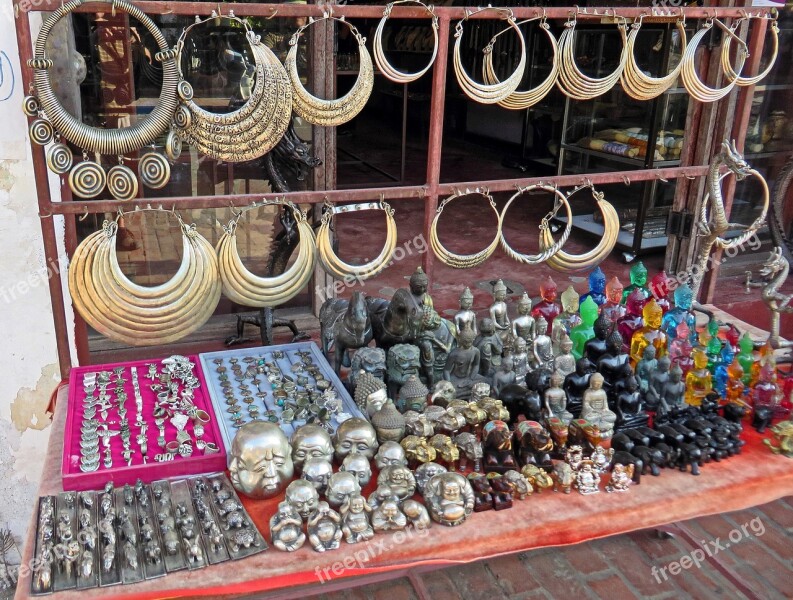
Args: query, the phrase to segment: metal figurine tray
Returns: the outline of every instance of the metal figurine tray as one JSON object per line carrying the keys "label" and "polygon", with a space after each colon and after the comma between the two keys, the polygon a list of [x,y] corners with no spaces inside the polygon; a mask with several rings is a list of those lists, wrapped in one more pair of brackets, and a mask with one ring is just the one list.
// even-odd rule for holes
{"label": "metal figurine tray", "polygon": [[216,473],[211,475],[174,481],[157,481],[149,486],[141,482],[116,488],[109,484],[101,491],[68,492],[40,498],[37,524],[34,571],[31,586],[32,596],[73,589],[77,590],[140,582],[185,569],[196,569],[226,561],[240,559],[266,550],[268,546],[243,507],[225,474]]}
{"label": "metal figurine tray", "polygon": [[[331,432],[346,418],[363,416],[314,341],[199,354],[199,358],[218,422],[227,448],[231,448],[231,443],[239,426],[255,418],[277,422],[288,437],[295,428],[313,419],[319,419],[318,408],[322,403],[320,386],[334,391],[340,403],[340,409],[336,415],[331,411],[326,423]],[[294,383],[294,390],[288,390],[285,395],[268,378],[268,371],[279,371],[283,375],[282,382]],[[301,399],[301,406],[297,407],[298,395],[306,395],[310,389],[312,397],[307,403]],[[294,416],[293,420],[283,419],[284,411],[291,409]],[[310,371],[303,367],[294,367],[298,362],[305,365],[307,360],[310,365]],[[301,416],[301,410],[307,412],[305,416]]]}
{"label": "metal figurine tray", "polygon": [[[161,380],[149,378],[149,364],[157,364],[158,374],[164,370],[162,359],[73,368],[70,375],[68,407],[65,431],[62,466],[63,486],[65,490],[82,490],[97,489],[110,480],[116,485],[134,484],[138,478],[148,483],[156,479],[179,477],[222,470],[226,468],[226,448],[207,393],[207,388],[197,356],[188,356],[198,386],[192,390],[192,402],[208,421],[203,426],[202,443],[209,445],[203,450],[199,449],[195,432],[198,421],[174,411],[174,417],[183,421],[174,421],[169,413],[162,422],[166,443],[176,443],[179,433],[177,425],[183,427],[182,436],[186,433],[193,451],[189,456],[183,456],[180,452],[170,453],[160,445],[160,434],[154,415],[158,394],[150,387]],[[86,421],[86,392],[83,384],[92,382],[92,375],[103,372],[110,373],[110,382],[106,389],[108,396],[105,402],[97,402],[99,389],[93,391],[94,405],[88,409],[99,424],[99,460],[85,469]],[[122,436],[119,432],[124,423],[128,428],[132,453],[129,463],[125,457]],[[136,373],[141,399],[141,421],[146,427],[140,427],[138,421],[137,400],[133,378],[133,367]],[[127,397],[123,404],[125,414],[121,418],[117,390],[122,388]],[[110,467],[105,462],[105,437],[102,433],[106,428],[110,431],[107,442],[110,452]],[[145,462],[139,438],[144,435],[147,452]],[[119,383],[118,372],[123,382]]]}

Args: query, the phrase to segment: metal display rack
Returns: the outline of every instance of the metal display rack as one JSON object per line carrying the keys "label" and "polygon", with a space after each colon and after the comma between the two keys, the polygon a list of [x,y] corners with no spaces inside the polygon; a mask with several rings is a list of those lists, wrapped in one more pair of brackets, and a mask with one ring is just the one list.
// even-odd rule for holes
{"label": "metal display rack", "polygon": [[[731,137],[742,141],[747,128],[751,87],[739,91],[736,118],[728,119],[733,109],[729,99],[707,106],[692,101],[685,129],[693,134],[683,153],[679,166],[588,174],[578,174],[483,181],[440,183],[440,168],[452,23],[469,16],[466,7],[444,6],[434,8],[439,20],[439,47],[432,73],[431,113],[425,184],[418,186],[381,187],[350,190],[325,189],[287,193],[286,198],[296,203],[349,202],[402,199],[420,202],[424,210],[423,232],[427,237],[440,197],[468,187],[486,186],[493,192],[514,190],[516,185],[524,186],[542,181],[560,186],[573,186],[581,183],[584,177],[596,185],[612,183],[678,179],[675,205],[684,206],[698,193],[694,180],[706,174],[714,140]],[[77,244],[75,218],[88,213],[116,212],[122,203],[114,200],[72,201],[64,176],[60,178],[63,201],[53,201],[43,147],[32,145],[32,153],[46,261],[51,264],[58,259],[55,215],[65,216],[66,252],[71,256]],[[516,7],[511,9],[518,20],[545,15],[548,19],[565,20],[575,13],[579,22],[614,23],[614,13],[629,20],[643,16],[670,23],[684,14],[689,22],[706,18],[732,19],[744,16],[770,16],[770,9],[735,6],[724,7],[725,0],[715,6],[662,9],[628,7],[579,9],[573,6],[552,8]],[[330,8],[338,17],[379,19],[383,12],[383,5],[242,4],[222,4],[222,12],[233,11],[239,17],[255,16],[269,18],[319,17]],[[179,209],[240,207],[261,199],[261,194],[227,194],[218,195],[188,196],[151,199],[139,198],[123,203],[124,211],[156,203]],[[25,0],[15,3],[17,35],[24,89],[30,89],[33,71],[26,65],[32,54],[33,37],[27,11],[51,11],[60,6],[60,0],[43,0],[34,4]],[[56,269],[49,283],[61,375],[67,377],[72,365],[62,278]],[[209,15],[219,7],[215,2],[178,2],[148,0],[133,3],[147,14]],[[316,83],[334,89],[325,74],[334,72],[326,67],[332,60],[333,29],[328,29],[314,38],[315,56],[323,60],[312,65]],[[711,52],[703,52],[699,67],[708,82],[714,85],[720,75],[717,57],[711,58]],[[764,21],[751,29],[749,48],[753,57],[761,57],[766,25]],[[89,363],[85,323],[77,316],[77,362]],[[427,19],[427,12],[421,7],[395,6],[391,14],[392,19]],[[329,144],[331,156],[335,157],[333,131],[315,127],[314,143],[318,146]],[[88,1],[75,11],[92,13],[107,11],[107,5]],[[434,255],[430,252],[423,255],[424,271],[432,278]],[[494,10],[470,16],[473,20],[500,18]],[[708,131],[707,139],[696,139],[697,131]],[[724,192],[727,205],[732,190]],[[332,174],[325,181],[335,181]],[[333,170],[334,163],[325,166]]]}

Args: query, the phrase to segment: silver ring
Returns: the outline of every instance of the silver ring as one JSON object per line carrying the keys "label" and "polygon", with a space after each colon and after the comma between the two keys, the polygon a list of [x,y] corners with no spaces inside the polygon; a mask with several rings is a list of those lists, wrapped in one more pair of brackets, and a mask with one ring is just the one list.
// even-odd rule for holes
{"label": "silver ring", "polygon": [[184,443],[179,446],[178,451],[180,455],[185,458],[190,457],[193,453],[193,448],[192,444],[188,443]]}
{"label": "silver ring", "polygon": [[180,449],[180,443],[177,441],[172,441],[167,443],[165,447],[168,453],[172,455],[175,455]]}
{"label": "silver ring", "polygon": [[204,452],[205,455],[218,453],[220,450],[217,444],[213,442],[208,442],[205,447]]}

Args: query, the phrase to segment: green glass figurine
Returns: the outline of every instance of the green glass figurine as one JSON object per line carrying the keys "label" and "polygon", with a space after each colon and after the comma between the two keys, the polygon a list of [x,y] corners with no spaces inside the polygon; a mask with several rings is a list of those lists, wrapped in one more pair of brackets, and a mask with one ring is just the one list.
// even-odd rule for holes
{"label": "green glass figurine", "polygon": [[621,303],[625,304],[630,293],[635,289],[641,289],[647,299],[652,295],[647,285],[648,271],[641,260],[631,267],[630,272],[630,279],[631,283],[624,288]]}
{"label": "green glass figurine", "polygon": [[645,348],[649,345],[655,346],[656,352],[656,359],[663,357],[667,354],[667,335],[660,329],[663,315],[663,311],[653,297],[644,307],[642,311],[642,315],[644,326],[639,329],[632,335],[630,347],[630,353],[632,364],[635,366],[643,357]]}
{"label": "green glass figurine", "polygon": [[739,351],[737,358],[743,370],[743,384],[748,386],[751,380],[752,367],[756,359],[754,355],[754,344],[748,333],[745,333],[739,340]]}
{"label": "green glass figurine", "polygon": [[581,324],[582,320],[579,314],[579,295],[571,285],[561,294],[562,311],[553,321],[551,329],[552,346],[555,353],[558,353],[561,341],[564,336],[569,335],[572,329]]}
{"label": "green glass figurine", "polygon": [[598,317],[598,306],[590,294],[580,305],[579,309],[579,313],[581,320],[580,324],[572,328],[569,335],[573,342],[573,354],[577,359],[582,357],[583,355],[586,342],[595,336],[594,329],[594,324]]}

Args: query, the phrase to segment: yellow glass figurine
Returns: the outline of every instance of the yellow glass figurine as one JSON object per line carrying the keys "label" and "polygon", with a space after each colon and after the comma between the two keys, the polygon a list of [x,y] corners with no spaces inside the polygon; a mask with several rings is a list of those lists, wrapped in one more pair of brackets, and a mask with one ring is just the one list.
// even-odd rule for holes
{"label": "yellow glass figurine", "polygon": [[707,370],[708,360],[707,353],[701,348],[695,348],[693,352],[694,368],[686,376],[686,382],[685,401],[688,405],[695,406],[699,406],[704,398],[712,389],[712,374]]}
{"label": "yellow glass figurine", "polygon": [[729,403],[743,403],[743,398],[745,387],[743,381],[744,371],[737,355],[727,369],[728,379],[726,393],[726,398]]}
{"label": "yellow glass figurine", "polygon": [[659,359],[667,354],[667,335],[660,329],[663,316],[663,311],[661,307],[655,299],[651,299],[644,307],[642,311],[642,315],[644,326],[635,332],[631,338],[630,351],[631,364],[634,366],[643,358],[645,348],[649,345],[653,345],[656,349],[655,358]]}

